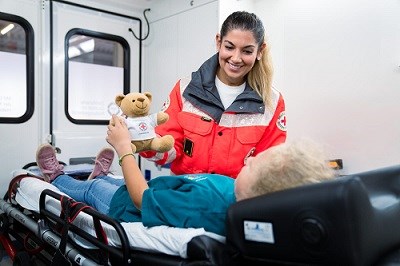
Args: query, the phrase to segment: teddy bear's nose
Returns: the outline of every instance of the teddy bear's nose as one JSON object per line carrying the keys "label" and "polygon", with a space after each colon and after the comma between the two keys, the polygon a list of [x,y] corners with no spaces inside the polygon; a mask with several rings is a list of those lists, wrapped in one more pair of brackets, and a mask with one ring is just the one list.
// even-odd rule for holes
{"label": "teddy bear's nose", "polygon": [[146,100],[144,98],[140,97],[136,99],[138,100],[136,101],[143,102]]}

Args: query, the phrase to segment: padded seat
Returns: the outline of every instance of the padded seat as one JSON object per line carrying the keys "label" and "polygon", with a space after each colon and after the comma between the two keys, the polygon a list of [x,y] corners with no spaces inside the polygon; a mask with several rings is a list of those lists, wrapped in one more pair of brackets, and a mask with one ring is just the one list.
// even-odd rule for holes
{"label": "padded seat", "polygon": [[233,251],[233,256],[242,261],[262,264],[317,265],[374,265],[387,254],[394,251],[400,247],[400,166],[393,166],[338,178],[321,183],[308,185],[269,194],[238,202],[230,207],[227,214],[227,243]]}

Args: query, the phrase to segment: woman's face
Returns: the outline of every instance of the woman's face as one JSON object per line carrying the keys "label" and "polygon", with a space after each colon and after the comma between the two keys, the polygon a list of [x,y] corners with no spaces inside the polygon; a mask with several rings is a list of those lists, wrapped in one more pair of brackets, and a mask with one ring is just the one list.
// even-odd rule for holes
{"label": "woman's face", "polygon": [[261,54],[265,44],[260,49],[255,40],[252,31],[235,29],[230,31],[221,39],[219,33],[216,37],[217,48],[219,53],[219,68],[217,72],[217,75],[220,80],[227,85],[236,86],[243,84],[245,80],[245,77],[253,67],[257,58],[261,58]]}

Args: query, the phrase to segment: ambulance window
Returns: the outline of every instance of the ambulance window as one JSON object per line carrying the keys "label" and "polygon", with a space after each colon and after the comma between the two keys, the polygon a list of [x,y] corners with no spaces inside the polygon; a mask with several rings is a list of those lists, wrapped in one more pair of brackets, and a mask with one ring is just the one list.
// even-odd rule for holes
{"label": "ambulance window", "polygon": [[71,122],[78,124],[107,124],[112,114],[119,112],[119,108],[114,103],[115,96],[122,93],[124,94],[128,93],[129,87],[129,45],[124,39],[119,37],[80,29],[73,29],[67,34],[66,43],[66,98],[66,115]]}
{"label": "ambulance window", "polygon": [[26,121],[32,116],[34,107],[34,97],[33,95],[34,85],[33,74],[34,76],[33,55],[33,30],[29,23],[21,17],[14,16],[0,12],[0,123],[21,123]]}

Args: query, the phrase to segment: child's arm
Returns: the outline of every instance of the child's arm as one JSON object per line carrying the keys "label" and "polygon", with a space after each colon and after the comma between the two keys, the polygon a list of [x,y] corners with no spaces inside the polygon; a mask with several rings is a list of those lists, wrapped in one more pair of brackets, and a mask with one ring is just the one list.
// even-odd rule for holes
{"label": "child's arm", "polygon": [[117,153],[119,158],[119,162],[121,166],[126,185],[131,198],[133,202],[138,209],[141,209],[142,203],[142,198],[144,191],[149,187],[139,168],[137,164],[134,156],[132,152],[131,139],[130,134],[127,127],[125,123],[119,119],[114,114],[112,118],[112,123],[109,124],[106,139],[109,144],[113,146]]}

